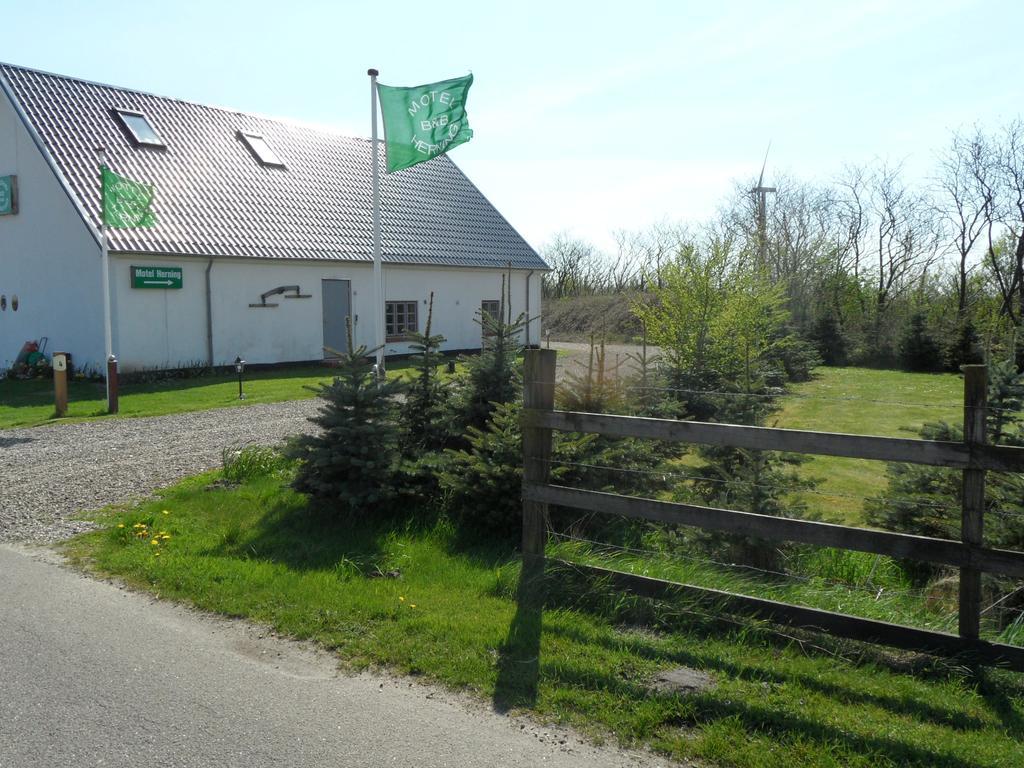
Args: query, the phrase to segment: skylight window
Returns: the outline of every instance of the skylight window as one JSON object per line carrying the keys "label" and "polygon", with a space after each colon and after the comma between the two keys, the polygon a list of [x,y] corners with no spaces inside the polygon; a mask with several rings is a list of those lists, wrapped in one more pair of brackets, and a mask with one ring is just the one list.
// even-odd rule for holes
{"label": "skylight window", "polygon": [[285,168],[285,165],[262,135],[240,131],[239,130],[238,135],[246,144],[251,152],[262,165]]}
{"label": "skylight window", "polygon": [[153,127],[147,116],[139,112],[117,109],[116,114],[133,139],[136,145],[164,147],[165,143]]}

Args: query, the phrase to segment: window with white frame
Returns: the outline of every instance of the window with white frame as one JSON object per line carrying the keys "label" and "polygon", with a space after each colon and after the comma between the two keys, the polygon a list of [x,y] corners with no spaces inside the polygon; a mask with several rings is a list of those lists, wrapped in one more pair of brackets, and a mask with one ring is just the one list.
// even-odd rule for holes
{"label": "window with white frame", "polygon": [[387,301],[386,306],[386,335],[388,340],[401,340],[409,333],[418,331],[417,314],[417,301]]}
{"label": "window with white frame", "polygon": [[483,300],[481,303],[481,314],[489,317],[496,322],[500,319],[500,302],[497,300]]}

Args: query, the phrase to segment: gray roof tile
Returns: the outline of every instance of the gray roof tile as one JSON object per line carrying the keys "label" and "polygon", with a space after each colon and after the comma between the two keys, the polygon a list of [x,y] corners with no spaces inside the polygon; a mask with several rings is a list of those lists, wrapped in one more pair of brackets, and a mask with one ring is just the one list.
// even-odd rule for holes
{"label": "gray roof tile", "polygon": [[[111,250],[152,254],[368,261],[372,259],[370,141],[301,125],[2,64],[0,72],[94,226],[99,220],[99,182],[94,147],[105,144],[110,167],[119,174],[157,186],[154,209],[159,223],[152,229],[111,231]],[[383,259],[391,263],[499,267],[511,262],[515,268],[548,269],[542,260],[446,155],[396,174],[381,174]],[[145,113],[166,144],[166,149],[135,147],[112,112],[117,107]],[[262,167],[236,133],[241,130],[263,134],[287,168]]]}

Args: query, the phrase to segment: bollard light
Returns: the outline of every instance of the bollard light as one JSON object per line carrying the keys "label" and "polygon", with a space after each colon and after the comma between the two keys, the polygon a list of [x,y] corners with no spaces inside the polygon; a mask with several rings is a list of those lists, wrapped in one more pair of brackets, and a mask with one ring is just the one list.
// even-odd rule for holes
{"label": "bollard light", "polygon": [[239,399],[246,399],[243,393],[242,376],[246,363],[239,355],[234,362],[236,371],[238,375]]}

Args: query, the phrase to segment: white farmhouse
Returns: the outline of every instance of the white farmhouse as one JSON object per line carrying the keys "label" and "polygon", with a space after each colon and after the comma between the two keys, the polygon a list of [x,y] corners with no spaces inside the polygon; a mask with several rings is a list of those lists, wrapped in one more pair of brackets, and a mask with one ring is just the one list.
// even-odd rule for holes
{"label": "white farmhouse", "polygon": [[[373,305],[370,142],[292,123],[0,64],[0,370],[9,367],[24,341],[48,336],[50,349],[71,352],[76,364],[104,370],[104,339],[99,176],[96,147],[105,146],[108,166],[120,175],[156,186],[156,228],[110,231],[110,281],[113,348],[123,370],[203,363],[222,366],[240,356],[253,364],[320,360],[346,348],[346,318],[351,317],[356,343],[372,347],[375,336]],[[382,228],[387,355],[408,353],[407,331],[425,329],[428,296],[434,295],[432,332],[446,336],[445,350],[473,350],[481,347],[478,313],[497,311],[503,276],[509,281],[512,314],[531,317],[523,341],[538,343],[541,275],[548,267],[447,156],[392,175],[382,174]]]}

